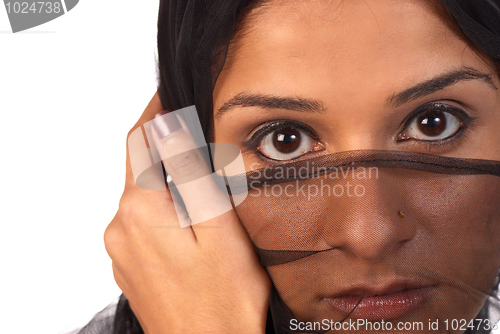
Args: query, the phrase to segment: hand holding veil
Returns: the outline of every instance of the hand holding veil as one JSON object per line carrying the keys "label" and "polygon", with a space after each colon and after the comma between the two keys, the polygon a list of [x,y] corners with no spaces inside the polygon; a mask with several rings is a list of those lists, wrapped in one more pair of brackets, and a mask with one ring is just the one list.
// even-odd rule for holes
{"label": "hand holding veil", "polygon": [[[105,241],[107,251],[113,261],[113,270],[116,282],[122,290],[145,333],[223,333],[231,332],[260,333],[264,331],[268,309],[269,279],[259,262],[250,242],[233,209],[218,217],[187,228],[181,228],[179,220],[187,219],[187,213],[175,209],[174,199],[168,190],[145,190],[137,187],[132,170],[131,158],[137,151],[131,136],[138,128],[142,138],[141,125],[163,109],[156,94],[145,111],[143,117],[129,134],[127,157],[126,185],[117,214],[106,230]],[[153,132],[157,147],[161,154],[183,153],[169,160],[170,165],[166,168],[175,181],[182,184],[182,178],[205,169],[204,162],[193,149],[189,131],[174,119],[170,118],[170,134]],[[203,194],[217,198],[219,189],[207,182],[201,185],[203,189],[184,187],[180,190],[186,199],[185,204],[194,211],[204,215],[203,201],[214,203],[210,198],[200,199],[198,195]],[[149,182],[166,185],[162,174],[152,174]]]}

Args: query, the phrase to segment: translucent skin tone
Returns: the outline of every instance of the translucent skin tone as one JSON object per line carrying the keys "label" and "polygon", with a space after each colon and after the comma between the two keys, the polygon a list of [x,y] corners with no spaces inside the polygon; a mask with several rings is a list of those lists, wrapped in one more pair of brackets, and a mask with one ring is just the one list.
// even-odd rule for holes
{"label": "translucent skin tone", "polygon": [[[492,61],[482,55],[469,44],[451,22],[444,8],[435,1],[274,1],[268,6],[256,10],[243,28],[247,29],[231,50],[214,90],[214,111],[239,93],[308,98],[322,101],[322,113],[308,113],[282,109],[238,106],[214,118],[215,141],[236,144],[243,149],[247,171],[254,162],[261,163],[256,152],[245,150],[245,143],[258,128],[273,121],[288,120],[304,124],[317,134],[317,141],[304,156],[362,149],[401,150],[455,157],[500,160],[500,108],[499,79]],[[348,289],[352,282],[372,287],[382,286],[387,273],[406,271],[401,267],[411,263],[413,274],[432,267],[467,286],[488,292],[494,283],[500,264],[500,253],[497,246],[500,239],[500,228],[497,217],[472,226],[463,222],[434,224],[409,219],[405,225],[373,225],[366,216],[341,227],[329,242],[340,250],[335,256],[321,258],[331,264],[315,268],[332,278],[325,291],[310,291],[307,278],[300,278],[300,266],[293,263],[269,268],[271,275],[297,277],[297,285],[281,296],[297,317],[310,321],[320,321],[325,318],[343,318],[323,305],[324,301],[318,301],[317,295],[338,293],[338,289]],[[486,295],[458,289],[435,278],[421,283],[432,285],[430,298],[421,306],[394,321],[423,321],[425,325],[432,319],[474,319],[486,300]],[[409,133],[401,125],[411,112],[429,102],[441,102],[459,108],[474,119],[460,136],[431,143],[421,138],[399,140]],[[489,76],[491,81],[479,79],[463,80],[432,93],[396,106],[389,104],[390,97],[426,81],[465,67]],[[456,197],[456,206],[469,202],[465,195]],[[342,276],[338,275],[338,268],[342,268]]]}

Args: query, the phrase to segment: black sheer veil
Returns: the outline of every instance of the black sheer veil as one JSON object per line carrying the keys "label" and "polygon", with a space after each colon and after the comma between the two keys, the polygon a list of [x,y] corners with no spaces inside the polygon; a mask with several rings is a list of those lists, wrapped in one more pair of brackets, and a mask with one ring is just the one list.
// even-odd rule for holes
{"label": "black sheer veil", "polygon": [[[366,150],[336,153],[281,166],[303,172],[285,176],[274,168],[233,176],[248,179],[248,200],[235,208],[274,284],[271,308],[275,333],[296,333],[289,329],[289,320],[295,316],[280,296],[291,283],[275,275],[274,268],[301,263],[305,271],[314,269],[316,261],[328,260],[331,249],[318,247],[318,240],[329,229],[324,226],[325,217],[336,222],[348,220],[352,207],[361,208],[354,198],[332,196],[334,187],[348,181],[331,178],[332,173],[348,167],[357,172],[365,168],[377,168],[377,178],[357,179],[358,183],[370,194],[383,194],[386,204],[410,212],[417,218],[427,219],[425,211],[420,210],[418,201],[411,199],[416,188],[424,197],[444,200],[442,189],[445,183],[453,188],[448,192],[455,194],[457,202],[466,197],[472,203],[454,211],[444,205],[441,209],[448,213],[447,220],[452,221],[456,219],[472,221],[500,215],[500,162],[464,157],[444,157],[396,151],[370,151]],[[216,80],[224,64],[230,40],[236,25],[256,1],[248,0],[160,0],[158,27],[159,95],[165,110],[177,110],[195,104],[208,144],[213,141],[213,104],[212,95]],[[464,34],[475,46],[494,59],[500,62],[500,0],[439,0],[447,8]],[[301,193],[283,201],[264,196],[263,188],[271,189],[272,185],[290,185],[290,191],[305,185],[310,189],[330,188],[330,196],[322,196],[323,201],[335,201],[335,209],[325,213],[320,220],[313,213],[321,210]],[[479,294],[490,296],[477,318],[499,320],[499,304],[496,293],[496,285],[486,292],[454,281],[448,275],[430,270],[421,276],[437,277],[470,295]],[[113,327],[113,334],[134,334],[143,332],[123,295],[118,304]],[[290,226],[296,226],[307,222],[313,226],[299,233]],[[315,279],[320,284],[327,284],[329,278],[321,275]],[[468,333],[489,333],[488,329],[468,330]],[[285,222],[278,227],[271,221],[279,219]],[[255,210],[265,211],[267,215],[255,215]],[[395,216],[391,219],[408,219]],[[314,333],[322,331],[299,331]]]}

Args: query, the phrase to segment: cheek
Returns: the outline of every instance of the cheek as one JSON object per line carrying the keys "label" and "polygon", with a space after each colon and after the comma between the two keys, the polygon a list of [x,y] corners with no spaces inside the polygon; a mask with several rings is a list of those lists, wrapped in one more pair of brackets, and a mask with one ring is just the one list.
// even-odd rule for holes
{"label": "cheek", "polygon": [[500,178],[494,176],[476,175],[474,176],[460,176],[438,177],[427,182],[427,187],[414,187],[412,196],[406,199],[409,204],[408,214],[416,217],[420,223],[420,232],[414,243],[414,259],[419,262],[424,272],[439,284],[439,290],[428,309],[439,309],[438,316],[442,319],[473,319],[482,307],[499,274],[500,260]]}
{"label": "cheek", "polygon": [[500,178],[495,176],[477,175],[473,176],[456,176],[442,177],[427,181],[428,187],[415,187],[412,196],[407,199],[409,204],[409,214],[414,214],[421,223],[421,240],[418,251],[434,264],[435,269],[458,280],[471,287],[485,291],[489,291],[492,283],[497,275],[500,264]]}
{"label": "cheek", "polygon": [[319,250],[315,247],[321,238],[324,212],[328,206],[327,199],[320,196],[312,196],[311,191],[315,182],[304,181],[271,185],[251,190],[246,200],[236,209],[250,237],[257,247],[264,249],[281,250]]}

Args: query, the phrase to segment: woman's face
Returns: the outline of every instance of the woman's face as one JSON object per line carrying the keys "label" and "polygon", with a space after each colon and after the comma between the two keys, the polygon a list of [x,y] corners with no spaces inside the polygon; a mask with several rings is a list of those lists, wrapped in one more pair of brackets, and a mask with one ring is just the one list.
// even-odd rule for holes
{"label": "woman's face", "polygon": [[[242,149],[247,171],[293,160],[344,151],[365,149],[396,150],[463,158],[500,160],[500,82],[493,63],[472,48],[452,23],[438,1],[413,0],[409,1],[275,1],[254,11],[242,28],[244,32],[233,45],[214,90],[214,113],[215,141],[236,144]],[[435,320],[474,319],[486,300],[486,294],[493,286],[500,264],[500,208],[490,203],[500,203],[498,183],[490,183],[497,177],[465,176],[441,176],[429,181],[438,188],[426,192],[425,186],[409,191],[409,196],[383,195],[386,199],[366,199],[354,201],[350,210],[344,210],[343,224],[327,222],[329,235],[323,231],[322,247],[336,249],[296,261],[268,268],[280,296],[298,319],[304,321],[341,320],[363,295],[364,298],[350,318],[399,321],[422,321],[426,327]],[[306,204],[316,210],[310,216],[310,221],[325,219],[318,212],[326,210],[331,200],[320,199]],[[267,239],[272,240],[279,214],[271,208],[265,213],[274,219],[256,233],[268,233]],[[293,238],[280,249],[294,249],[299,242]],[[404,207],[405,218],[388,217]],[[400,171],[382,171],[389,178],[397,178]],[[460,183],[466,186],[449,191],[447,187]],[[355,205],[365,206],[358,215]],[[438,332],[447,332],[442,322]]]}

